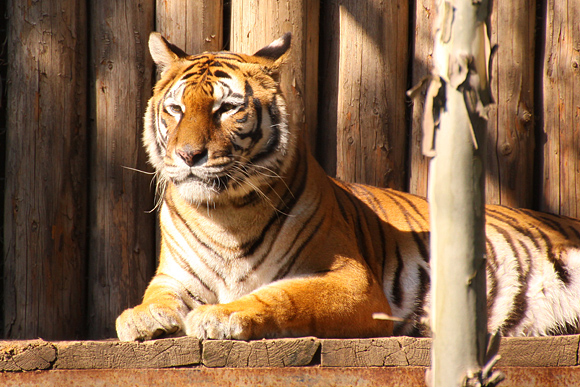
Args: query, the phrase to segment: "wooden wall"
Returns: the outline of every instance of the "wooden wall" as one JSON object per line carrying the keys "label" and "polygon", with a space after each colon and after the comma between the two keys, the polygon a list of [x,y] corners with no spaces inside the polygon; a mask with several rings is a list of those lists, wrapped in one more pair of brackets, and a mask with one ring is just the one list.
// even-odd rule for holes
{"label": "wooden wall", "polygon": [[[421,155],[421,100],[413,106],[404,93],[430,71],[435,0],[394,1],[364,0],[196,0],[80,1],[40,0],[29,4],[18,0],[8,0],[4,24],[0,24],[0,74],[2,78],[0,113],[0,161],[0,184],[6,175],[3,199],[2,323],[4,337],[59,339],[114,337],[114,319],[125,308],[138,303],[155,268],[154,184],[148,168],[140,141],[143,113],[156,76],[146,45],[150,31],[157,30],[190,53],[227,48],[251,53],[290,30],[293,34],[293,46],[284,77],[284,91],[293,108],[289,119],[304,132],[310,147],[329,174],[343,179],[426,194],[428,160]],[[580,217],[580,23],[580,5],[562,0],[517,0],[494,3],[488,31],[495,48],[491,68],[491,83],[496,104],[490,110],[488,137],[487,201]],[[7,62],[7,80],[2,69]]]}

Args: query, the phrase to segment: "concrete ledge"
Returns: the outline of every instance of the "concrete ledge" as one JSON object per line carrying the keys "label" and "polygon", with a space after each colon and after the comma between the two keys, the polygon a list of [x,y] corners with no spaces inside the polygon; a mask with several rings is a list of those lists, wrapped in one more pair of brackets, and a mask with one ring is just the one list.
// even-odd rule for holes
{"label": "concrete ledge", "polygon": [[[324,368],[341,367],[428,367],[430,363],[430,353],[431,339],[402,337],[363,339],[318,339],[313,337],[251,341],[210,340],[201,342],[188,337],[155,340],[141,343],[135,342],[126,343],[115,340],[46,342],[42,340],[0,342],[0,371],[66,370],[162,368],[197,366],[203,368],[257,368],[261,367],[278,368],[316,366]],[[580,366],[579,350],[580,346],[580,335],[537,338],[502,338],[500,350],[501,359],[497,367],[569,367]]]}

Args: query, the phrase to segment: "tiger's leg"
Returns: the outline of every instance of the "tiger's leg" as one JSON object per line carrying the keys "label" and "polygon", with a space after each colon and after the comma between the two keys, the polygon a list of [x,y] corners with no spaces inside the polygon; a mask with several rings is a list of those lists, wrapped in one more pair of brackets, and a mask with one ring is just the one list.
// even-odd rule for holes
{"label": "tiger's leg", "polygon": [[372,315],[376,312],[391,313],[388,302],[376,280],[369,274],[368,269],[356,262],[350,262],[341,269],[320,274],[282,280],[270,284],[227,304],[203,305],[190,312],[185,321],[185,328],[188,335],[204,339],[239,339],[244,340],[277,337],[290,337],[314,335],[320,337],[365,337],[388,336],[392,334],[393,326],[392,322],[373,319]]}
{"label": "tiger's leg", "polygon": [[116,319],[116,328],[118,337],[122,341],[147,340],[166,334],[183,334],[184,328],[183,322],[186,315],[191,309],[184,301],[187,297],[187,292],[179,283],[169,276],[162,274],[157,274],[150,283],[144,295],[143,302],[135,307],[126,310]]}

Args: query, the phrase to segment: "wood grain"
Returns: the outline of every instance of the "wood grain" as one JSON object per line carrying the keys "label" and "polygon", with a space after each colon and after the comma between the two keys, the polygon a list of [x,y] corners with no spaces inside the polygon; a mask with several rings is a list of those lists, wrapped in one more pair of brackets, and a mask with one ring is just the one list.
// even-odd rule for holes
{"label": "wood grain", "polygon": [[544,140],[539,146],[543,147],[542,191],[539,202],[543,211],[576,217],[580,217],[580,46],[580,30],[578,22],[580,18],[580,6],[579,2],[548,1],[545,23],[545,39],[542,76]]}
{"label": "wood grain", "polygon": [[[392,337],[365,339],[317,339],[312,337],[250,341],[216,340],[201,341],[190,337],[160,339],[143,342],[120,342],[115,340],[97,341],[74,341],[48,342],[40,340],[0,342],[0,371],[23,371],[47,369],[58,370],[160,368],[194,366],[213,368],[247,368],[269,367],[268,373],[275,369],[300,367],[304,370],[315,368],[350,367],[428,367],[430,363],[430,352],[432,340],[428,338]],[[527,338],[501,338],[499,367],[576,367],[580,364],[577,355],[580,342],[580,335]]]}
{"label": "wood grain", "polygon": [[132,2],[120,2],[113,0],[91,2],[91,15],[92,19],[90,35],[92,62],[91,86],[93,95],[91,111],[91,139],[90,242],[88,287],[89,291],[88,320],[89,337],[94,338],[116,337],[114,326],[116,317],[126,308],[138,304],[153,273],[155,259],[154,214],[149,212],[154,206],[151,176],[133,170],[151,170],[146,164],[146,157],[141,143],[142,119],[148,99],[151,93],[153,69],[147,46],[148,37],[153,28],[154,17],[152,0]]}
{"label": "wood grain", "polygon": [[[417,0],[415,10],[415,26],[413,59],[411,65],[412,85],[416,85],[431,72],[432,67],[433,43],[433,25],[436,15],[436,9],[435,0]],[[411,128],[409,146],[409,163],[408,167],[409,173],[409,192],[420,196],[427,197],[428,178],[429,166],[429,158],[425,157],[422,152],[422,139],[423,135],[422,126],[425,96],[425,89],[413,102]]]}
{"label": "wood grain", "polygon": [[288,107],[288,118],[292,126],[300,130],[312,150],[316,150],[316,137],[318,85],[318,38],[319,2],[304,0],[261,0],[232,0],[231,44],[230,50],[251,54],[280,37],[287,32],[292,32],[292,44],[290,53],[282,70],[281,85]]}
{"label": "wood grain", "polygon": [[408,45],[408,2],[399,0],[386,2],[375,0],[362,1],[346,0],[335,0],[325,3],[323,11],[323,25],[334,41],[327,52],[335,60],[324,62],[331,68],[323,69],[328,72],[321,81],[324,92],[321,96],[322,105],[320,123],[320,130],[325,131],[325,141],[332,142],[331,136],[336,137],[335,157],[331,153],[324,155],[331,160],[321,162],[328,168],[336,167],[336,177],[348,181],[401,189],[405,189],[405,164],[407,136],[405,92],[407,87]]}
{"label": "wood grain", "polygon": [[206,51],[218,51],[223,49],[223,0],[192,0],[182,1],[156,0],[156,30],[166,37],[169,41],[177,46],[189,54],[197,54]]}
{"label": "wood grain", "polygon": [[517,0],[508,2],[494,2],[491,17],[491,46],[498,46],[493,56],[490,81],[495,102],[490,108],[487,132],[486,185],[486,203],[531,208],[533,203],[534,141],[534,74],[536,1]]}
{"label": "wood grain", "polygon": [[42,337],[49,339],[80,338],[84,333],[86,228],[87,214],[87,79],[85,2],[79,1],[59,2],[44,0],[26,4],[12,0],[7,7],[9,34],[7,42],[8,56],[8,86],[6,168],[3,293],[4,336],[8,338],[31,338]]}
{"label": "wood grain", "polygon": [[142,342],[97,341],[75,342],[61,342],[55,344],[58,349],[58,357],[54,363],[54,369],[96,369],[129,368],[133,369],[142,368],[160,368],[199,365],[201,358],[201,346],[199,340],[189,337],[181,337]]}
{"label": "wood grain", "polygon": [[278,339],[254,341],[246,342],[242,341],[222,340],[208,340],[203,342],[203,352],[202,356],[203,364],[207,367],[287,367],[306,366],[311,364],[320,345],[319,341],[313,337],[307,337],[295,339]]}

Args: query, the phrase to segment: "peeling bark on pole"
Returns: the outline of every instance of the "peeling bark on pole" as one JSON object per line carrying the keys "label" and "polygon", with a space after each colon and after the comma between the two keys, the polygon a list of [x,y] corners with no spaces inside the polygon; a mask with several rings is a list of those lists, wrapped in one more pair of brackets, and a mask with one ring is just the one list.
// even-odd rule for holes
{"label": "peeling bark on pole", "polygon": [[[426,155],[435,155],[430,164],[429,190],[431,215],[431,251],[433,295],[433,331],[432,374],[434,386],[486,385],[486,375],[480,372],[485,363],[486,343],[485,236],[484,172],[486,117],[485,105],[489,103],[487,75],[486,34],[484,23],[488,13],[488,1],[457,0],[439,2],[434,47],[434,66],[431,82],[427,91],[424,148]],[[438,124],[435,143],[428,133]]]}

